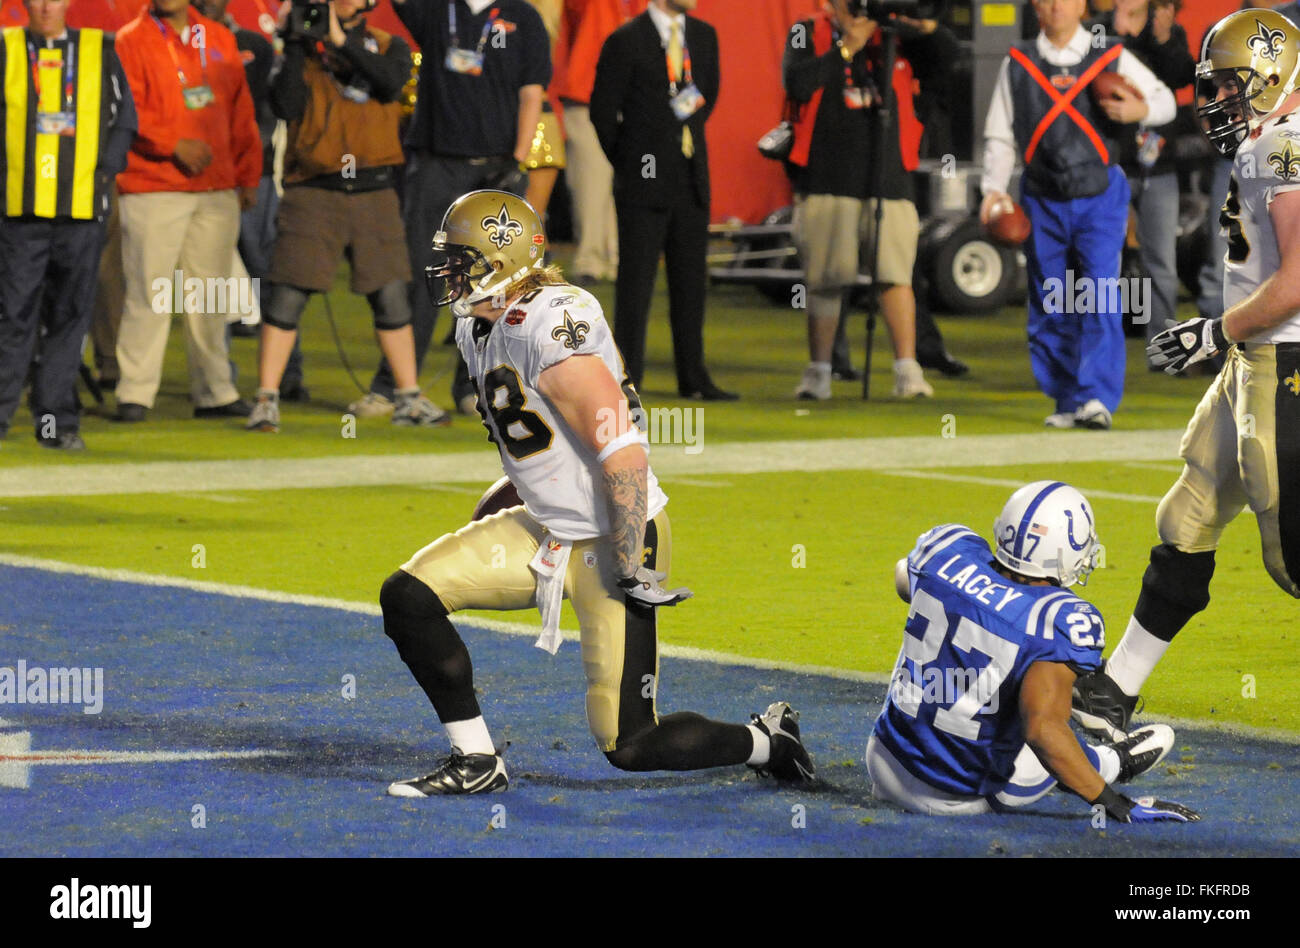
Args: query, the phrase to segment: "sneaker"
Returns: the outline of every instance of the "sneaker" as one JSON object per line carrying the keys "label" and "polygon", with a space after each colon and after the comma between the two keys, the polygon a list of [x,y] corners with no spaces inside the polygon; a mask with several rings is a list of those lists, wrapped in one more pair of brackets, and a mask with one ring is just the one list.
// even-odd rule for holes
{"label": "sneaker", "polygon": [[924,378],[922,369],[915,359],[901,359],[894,362],[894,376],[895,380],[894,391],[895,397],[906,399],[922,397],[932,397],[934,393],[932,388]]}
{"label": "sneaker", "polygon": [[1077,678],[1073,687],[1071,716],[1088,734],[1106,741],[1117,742],[1125,740],[1131,718],[1137,708],[1139,697],[1126,695],[1106,672],[1104,662],[1100,669],[1088,675]]}
{"label": "sneaker", "polygon": [[196,406],[193,411],[193,417],[200,418],[249,417],[253,408],[246,400],[237,399],[221,405],[202,407]]}
{"label": "sneaker", "polygon": [[364,397],[349,404],[346,411],[356,417],[378,417],[389,414],[393,411],[394,405],[392,401],[380,394],[373,392],[369,392]]}
{"label": "sneaker", "polygon": [[1076,423],[1076,413],[1072,412],[1053,413],[1045,418],[1045,427],[1060,429],[1070,429],[1074,427]]}
{"label": "sneaker", "polygon": [[847,363],[843,365],[832,363],[831,376],[836,381],[858,382],[862,381],[862,373],[855,369]]}
{"label": "sneaker", "polygon": [[130,423],[137,423],[146,420],[147,408],[142,404],[123,402],[118,404],[117,412],[112,419],[116,421]]}
{"label": "sneaker", "polygon": [[36,438],[41,446],[57,450],[77,452],[86,450],[86,445],[77,431],[62,432],[56,438]]}
{"label": "sneaker", "polygon": [[831,384],[832,372],[809,364],[804,370],[801,380],[794,393],[795,397],[802,400],[827,400],[832,397]]}
{"label": "sneaker", "polygon": [[816,783],[814,766],[808,753],[801,742],[798,724],[799,714],[786,702],[779,701],[771,704],[762,715],[752,713],[750,722],[769,736],[771,745],[769,761],[753,768],[762,776],[770,776],[780,781],[800,783]]}
{"label": "sneaker", "polygon": [[457,411],[463,415],[472,416],[477,416],[477,396],[474,394],[468,394],[460,397],[457,401]]}
{"label": "sneaker", "polygon": [[279,431],[280,424],[278,399],[265,396],[259,396],[254,405],[245,429],[249,431],[257,431],[274,433]]}
{"label": "sneaker", "polygon": [[391,420],[393,425],[404,426],[440,427],[451,424],[451,415],[418,391],[413,394],[398,394]]}
{"label": "sneaker", "polygon": [[479,754],[465,755],[453,753],[434,771],[424,776],[390,784],[387,789],[388,796],[415,798],[432,796],[499,792],[507,789],[509,781],[502,756],[498,754]]}
{"label": "sneaker", "polygon": [[1116,782],[1127,782],[1155,767],[1171,750],[1175,741],[1175,734],[1171,726],[1156,724],[1142,727],[1130,733],[1121,741],[1107,744],[1119,754],[1120,770]]}
{"label": "sneaker", "polygon": [[1112,423],[1112,415],[1100,400],[1093,398],[1076,410],[1074,417],[1076,426],[1095,430],[1105,430],[1110,428]]}

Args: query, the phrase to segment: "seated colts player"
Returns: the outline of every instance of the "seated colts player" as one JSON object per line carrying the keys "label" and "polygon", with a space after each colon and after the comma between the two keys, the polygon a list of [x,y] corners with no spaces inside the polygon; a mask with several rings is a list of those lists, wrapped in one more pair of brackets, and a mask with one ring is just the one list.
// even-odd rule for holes
{"label": "seated colts player", "polygon": [[647,464],[647,437],[630,421],[640,404],[596,299],[542,264],[546,238],[533,207],[508,192],[488,190],[467,193],[451,205],[433,242],[436,262],[426,275],[447,281],[438,305],[449,303],[457,318],[456,339],[478,393],[477,407],[523,504],[497,512],[438,539],[417,553],[386,581],[380,594],[386,630],[447,730],[453,753],[430,774],[390,785],[389,794],[413,797],[503,790],[509,781],[475,696],[469,652],[447,615],[462,609],[540,609],[544,627],[538,646],[556,652],[561,598],[570,598],[580,623],[588,726],[611,764],[629,771],[688,770],[746,763],[781,780],[812,781],[813,765],[799,738],[798,716],[786,702],[775,702],[747,725],[714,722],[690,711],[658,716],[654,696],[657,671],[656,608],[688,598],[688,589],[664,590],[672,544],[664,494]]}
{"label": "seated colts player", "polygon": [[1094,567],[1098,548],[1091,506],[1077,490],[1060,482],[1040,481],[1015,491],[994,524],[996,549],[966,527],[949,523],[926,532],[896,569],[897,592],[911,607],[889,693],[868,744],[866,758],[873,794],[915,812],[936,815],[974,814],[1027,805],[1044,797],[1057,783],[1122,822],[1190,821],[1200,818],[1185,806],[1146,798],[1131,800],[1111,788],[1152,768],[1172,747],[1175,733],[1164,724],[1138,728],[1117,743],[1088,746],[1077,739],[1069,724],[1072,686],[1077,676],[1099,667],[1105,628],[1096,608],[1063,588],[1085,580]]}

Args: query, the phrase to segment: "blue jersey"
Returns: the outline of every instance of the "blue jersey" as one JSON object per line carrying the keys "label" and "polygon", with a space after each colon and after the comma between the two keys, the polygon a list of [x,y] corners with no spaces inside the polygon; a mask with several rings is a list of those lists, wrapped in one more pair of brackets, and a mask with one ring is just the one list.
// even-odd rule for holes
{"label": "blue jersey", "polygon": [[886,702],[873,730],[876,737],[910,773],[927,784],[953,794],[985,796],[1001,791],[1008,781],[1025,738],[1019,712],[1020,684],[1032,664],[1041,661],[1066,662],[1082,674],[1100,667],[1105,627],[1095,606],[1054,585],[1031,586],[1009,580],[994,570],[994,558],[988,542],[961,524],[936,527],[921,536],[907,560],[912,604]]}

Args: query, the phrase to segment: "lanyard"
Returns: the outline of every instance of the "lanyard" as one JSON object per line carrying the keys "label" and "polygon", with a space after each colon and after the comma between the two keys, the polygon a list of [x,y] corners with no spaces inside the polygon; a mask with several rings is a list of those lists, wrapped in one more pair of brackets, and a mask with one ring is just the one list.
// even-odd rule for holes
{"label": "lanyard", "polygon": [[[493,7],[483,28],[476,49],[476,55],[481,56],[496,19],[499,14],[499,8]],[[449,0],[448,6],[449,20],[450,46],[454,48],[459,48],[459,39],[457,29],[457,17],[455,0]]]}
{"label": "lanyard", "polygon": [[670,58],[665,50],[667,69],[670,81],[670,95],[675,96],[678,91],[678,80],[682,78],[687,86],[692,85],[692,73],[690,52],[685,40],[683,31],[682,41],[683,77],[674,76],[674,68]]}
{"label": "lanyard", "polygon": [[[170,32],[165,24],[157,17],[151,14],[151,18],[159,28],[169,52],[182,89],[188,88],[188,81],[175,50],[175,45],[170,38],[175,35],[175,31]],[[199,51],[203,85],[207,85],[206,60],[206,42],[199,45]],[[176,35],[176,41],[180,43],[180,37]],[[193,27],[190,34],[194,32]]]}
{"label": "lanyard", "polygon": [[[65,111],[72,111],[73,91],[75,86],[76,64],[76,47],[69,38],[65,48],[64,69],[65,80],[64,91]],[[42,82],[39,68],[37,48],[29,36],[27,46],[33,81],[37,94],[38,103],[41,96]],[[42,49],[53,49],[50,45]]]}

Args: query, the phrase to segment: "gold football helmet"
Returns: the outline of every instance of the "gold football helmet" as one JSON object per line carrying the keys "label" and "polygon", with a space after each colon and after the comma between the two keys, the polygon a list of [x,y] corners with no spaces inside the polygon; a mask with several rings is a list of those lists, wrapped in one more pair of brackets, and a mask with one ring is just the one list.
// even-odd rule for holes
{"label": "gold football helmet", "polygon": [[1248,9],[1224,17],[1206,33],[1196,71],[1197,112],[1203,131],[1221,155],[1232,156],[1243,141],[1296,87],[1300,71],[1300,31],[1289,19],[1271,9]]}
{"label": "gold football helmet", "polygon": [[[544,264],[546,241],[541,221],[532,206],[515,194],[498,190],[477,190],[463,195],[451,204],[434,239],[435,262],[425,272],[430,293],[438,305],[452,304],[453,314],[468,317],[471,305],[504,290]],[[445,280],[443,292],[437,293],[435,280]]]}

